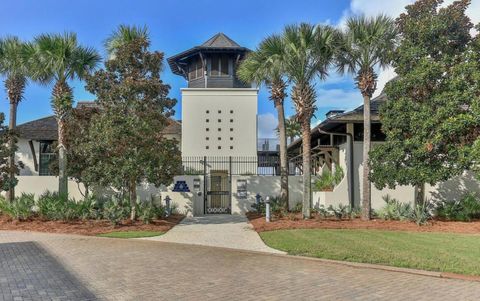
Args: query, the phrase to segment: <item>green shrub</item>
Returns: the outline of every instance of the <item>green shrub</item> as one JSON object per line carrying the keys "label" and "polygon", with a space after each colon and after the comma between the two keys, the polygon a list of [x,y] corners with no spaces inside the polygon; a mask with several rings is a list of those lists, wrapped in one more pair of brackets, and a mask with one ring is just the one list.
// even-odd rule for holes
{"label": "green shrub", "polygon": [[55,220],[70,221],[75,220],[79,218],[83,215],[81,202],[77,203],[74,199],[68,199],[68,198],[59,196],[57,192],[51,192],[47,191],[39,197],[37,204],[38,208],[38,212],[41,218],[48,220]]}
{"label": "green shrub", "polygon": [[138,217],[145,224],[150,224],[157,216],[157,211],[156,207],[153,203],[149,201],[144,201],[146,202],[140,202],[137,207]]}
{"label": "green shrub", "polygon": [[[277,216],[282,216],[286,214],[285,209],[286,205],[285,202],[280,199],[280,197],[272,197],[270,200],[270,207],[271,213]],[[253,204],[252,207],[256,212],[261,214],[264,215],[266,214],[266,205],[263,199],[262,200],[259,204]],[[296,212],[293,209],[292,212]]]}
{"label": "green shrub", "polygon": [[29,218],[33,215],[32,209],[35,203],[33,194],[28,194],[22,193],[20,197],[15,198],[14,202],[9,202],[2,197],[0,199],[0,211],[8,216],[13,219],[21,221],[27,220]]}
{"label": "green shrub", "polygon": [[412,206],[408,203],[404,203],[399,201],[394,198],[391,198],[389,194],[383,197],[386,204],[384,207],[377,211],[378,217],[387,220],[411,220],[414,213]]}
{"label": "green shrub", "polygon": [[415,222],[418,225],[425,225],[432,217],[431,210],[432,212],[431,204],[433,204],[429,201],[424,202],[426,203],[421,204],[417,204],[411,215],[410,220]]}
{"label": "green shrub", "polygon": [[436,211],[436,215],[441,218],[448,220],[457,221],[469,221],[480,218],[480,201],[478,195],[474,193],[469,193],[464,196],[459,201],[449,202],[442,202],[437,206]]}
{"label": "green shrub", "polygon": [[338,219],[343,219],[350,218],[350,212],[351,214],[350,206],[340,204],[336,207],[332,205],[331,205],[327,208],[327,212],[328,212],[330,216],[333,216]]}
{"label": "green shrub", "polygon": [[120,222],[128,217],[131,209],[129,201],[125,199],[125,200],[120,199],[113,197],[106,201],[103,205],[103,217],[109,220],[113,226],[120,224]]}
{"label": "green shrub", "polygon": [[100,199],[95,198],[94,196],[91,196],[77,203],[78,209],[78,214],[79,218],[83,220],[96,219],[101,219],[103,216],[103,201]]}
{"label": "green shrub", "polygon": [[343,178],[344,176],[344,172],[342,168],[337,164],[336,166],[335,164],[335,172],[333,173],[328,169],[327,169],[323,171],[321,176],[317,179],[315,181],[313,185],[313,190],[316,191],[320,191],[331,190],[337,185],[338,185]]}

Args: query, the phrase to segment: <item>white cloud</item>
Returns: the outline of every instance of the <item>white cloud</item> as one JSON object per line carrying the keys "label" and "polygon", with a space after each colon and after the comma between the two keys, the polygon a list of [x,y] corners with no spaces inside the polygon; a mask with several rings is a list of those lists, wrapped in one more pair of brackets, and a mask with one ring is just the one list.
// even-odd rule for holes
{"label": "white cloud", "polygon": [[277,128],[278,124],[278,120],[276,116],[273,115],[275,114],[269,113],[265,113],[267,114],[262,114],[258,115],[258,137],[261,138],[275,138],[277,137],[275,129]]}
{"label": "white cloud", "polygon": [[356,90],[347,91],[340,89],[317,89],[317,104],[316,102],[318,108],[335,108],[349,110],[354,108],[361,104],[362,98],[360,92]]}

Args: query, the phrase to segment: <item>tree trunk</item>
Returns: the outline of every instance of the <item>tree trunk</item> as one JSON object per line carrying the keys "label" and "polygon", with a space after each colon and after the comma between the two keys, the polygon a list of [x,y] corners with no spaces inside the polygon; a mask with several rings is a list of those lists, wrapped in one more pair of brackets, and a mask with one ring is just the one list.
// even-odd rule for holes
{"label": "tree trunk", "polygon": [[284,202],[286,210],[289,209],[288,172],[287,147],[284,110],[283,101],[277,104],[276,106],[278,117],[279,142],[280,146],[279,152],[280,160],[281,189],[280,196],[282,202]]}
{"label": "tree trunk", "polygon": [[72,90],[65,81],[57,81],[54,86],[52,94],[52,105],[56,116],[58,127],[58,152],[59,156],[58,160],[59,164],[59,189],[58,191],[60,196],[68,197],[68,185],[67,162],[66,139],[65,132],[66,134],[66,118],[72,107],[73,98],[73,94]]}
{"label": "tree trunk", "polygon": [[414,208],[417,208],[418,205],[424,205],[425,199],[425,184],[415,185],[415,191]]}
{"label": "tree trunk", "polygon": [[68,187],[67,164],[67,154],[65,144],[65,122],[64,118],[57,119],[59,142],[58,149],[59,159],[58,157],[59,163],[59,196],[68,198]]}
{"label": "tree trunk", "polygon": [[363,143],[363,172],[362,176],[363,180],[362,187],[363,188],[362,195],[362,220],[370,220],[371,216],[371,184],[369,178],[370,171],[369,162],[369,154],[371,142],[371,131],[370,108],[370,96],[364,96],[364,131],[363,135],[364,139]]}
{"label": "tree trunk", "polygon": [[[16,120],[17,114],[18,102],[10,100],[10,104],[9,127],[10,130],[14,130],[16,126]],[[15,162],[15,154],[14,152],[10,155],[9,160],[9,175],[11,181],[15,176],[15,168],[14,170]],[[15,187],[10,185],[9,189],[7,193],[7,198],[9,202],[13,202],[15,198]],[[13,136],[12,136],[9,141],[9,148],[13,150],[14,146],[15,140]]]}
{"label": "tree trunk", "polygon": [[311,197],[312,199],[311,190],[311,139],[310,118],[302,120],[302,136],[303,158],[303,219],[310,219]]}
{"label": "tree trunk", "polygon": [[136,183],[133,179],[130,183],[130,199],[131,211],[130,218],[132,222],[136,220],[136,207],[137,191],[136,187],[137,187]]}
{"label": "tree trunk", "polygon": [[[26,85],[25,77],[21,76],[14,76],[8,77],[5,81],[5,86],[10,105],[9,126],[9,130],[14,130],[16,126],[17,112],[18,105],[22,98],[23,93]],[[9,177],[12,182],[15,177],[15,153],[12,153],[9,158],[8,162],[9,166]],[[10,185],[7,194],[7,198],[11,203],[15,198],[15,187]],[[9,148],[12,149],[14,148],[15,138],[11,135],[9,142]]]}

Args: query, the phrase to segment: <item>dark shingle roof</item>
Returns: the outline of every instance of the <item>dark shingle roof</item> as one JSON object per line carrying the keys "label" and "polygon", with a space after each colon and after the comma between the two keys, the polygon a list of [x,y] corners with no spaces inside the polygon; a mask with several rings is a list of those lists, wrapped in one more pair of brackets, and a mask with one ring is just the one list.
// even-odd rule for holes
{"label": "dark shingle roof", "polygon": [[[31,121],[17,126],[16,131],[20,138],[31,140],[57,140],[58,136],[58,129],[57,122],[55,116],[49,116],[43,118]],[[163,134],[181,134],[181,123],[178,121],[169,118],[169,125],[163,130]],[[81,105],[91,106],[91,102],[86,104],[84,103]]]}
{"label": "dark shingle roof", "polygon": [[183,76],[184,75],[181,70],[180,64],[183,64],[183,60],[187,59],[201,52],[235,52],[244,53],[250,51],[249,49],[241,46],[233,40],[223,33],[218,33],[210,38],[199,46],[196,46],[180,53],[168,58],[167,61],[173,73],[179,75]]}
{"label": "dark shingle roof", "polygon": [[21,139],[22,138],[33,140],[57,140],[58,135],[57,126],[57,122],[54,116],[50,116],[31,121],[17,126],[16,131]]}
{"label": "dark shingle roof", "polygon": [[241,46],[223,33],[218,33],[212,37],[202,44],[200,47],[204,47],[207,48],[211,47],[216,48],[230,48],[232,47],[241,48]]}

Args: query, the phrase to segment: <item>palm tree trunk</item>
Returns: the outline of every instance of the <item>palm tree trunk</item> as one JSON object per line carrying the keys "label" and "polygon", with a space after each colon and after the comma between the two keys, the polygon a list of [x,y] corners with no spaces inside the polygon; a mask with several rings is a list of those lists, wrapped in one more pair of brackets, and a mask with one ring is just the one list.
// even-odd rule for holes
{"label": "palm tree trunk", "polygon": [[[13,131],[15,129],[17,121],[17,113],[18,103],[21,101],[24,89],[25,89],[26,81],[24,77],[20,76],[21,77],[10,77],[5,80],[5,84],[10,104],[9,113],[9,130]],[[13,152],[10,156],[8,161],[9,167],[9,177],[12,182],[15,176],[15,153]],[[11,184],[7,193],[7,197],[8,201],[12,202],[15,198],[15,189]],[[15,145],[15,137],[11,136],[9,140],[9,150],[13,149]]]}
{"label": "palm tree trunk", "polygon": [[[10,100],[9,130],[14,130],[16,126],[16,122],[18,103]],[[15,167],[14,169],[15,161],[15,152],[12,152],[9,158],[9,177],[11,181],[15,176]],[[7,198],[9,202],[13,202],[15,198],[15,187],[11,185],[10,185],[9,189],[7,193]],[[14,148],[15,140],[15,139],[12,135],[9,140],[9,148],[10,150]]]}
{"label": "palm tree trunk", "polygon": [[65,144],[65,127],[66,125],[65,118],[60,118],[57,120],[58,128],[58,132],[59,142],[58,149],[59,159],[58,157],[59,163],[59,195],[61,196],[68,197],[68,187],[67,164],[67,154]]}
{"label": "palm tree trunk", "polygon": [[66,118],[72,107],[73,97],[73,93],[71,89],[65,81],[57,81],[53,89],[52,98],[53,108],[56,116],[58,128],[58,138],[59,182],[59,195],[61,196],[68,197],[68,185],[67,162],[66,135]]}
{"label": "palm tree trunk", "polygon": [[310,218],[310,214],[311,200],[312,197],[311,192],[311,138],[310,119],[305,118],[302,122],[302,136],[303,158],[303,210],[303,218],[306,219]]}
{"label": "palm tree trunk", "polygon": [[363,188],[362,195],[362,220],[370,220],[371,216],[371,184],[369,178],[370,171],[369,160],[369,155],[371,143],[371,133],[370,100],[370,96],[364,96],[364,131],[363,135],[364,139],[363,143],[363,171],[362,176],[363,180],[362,187]]}
{"label": "palm tree trunk", "polygon": [[135,221],[136,219],[136,202],[137,196],[136,183],[133,179],[130,183],[130,200],[131,210],[130,217],[131,221]]}
{"label": "palm tree trunk", "polygon": [[280,197],[285,206],[286,210],[290,209],[289,208],[288,175],[287,147],[287,142],[285,125],[285,121],[283,101],[277,103],[276,107],[278,116],[278,123],[279,137],[280,151],[279,149],[280,162],[281,188]]}

